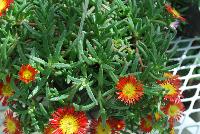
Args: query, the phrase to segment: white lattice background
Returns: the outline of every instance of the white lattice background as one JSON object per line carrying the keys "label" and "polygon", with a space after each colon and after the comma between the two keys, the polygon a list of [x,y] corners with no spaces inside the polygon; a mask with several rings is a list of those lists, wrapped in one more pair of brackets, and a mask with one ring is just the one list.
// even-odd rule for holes
{"label": "white lattice background", "polygon": [[200,37],[194,37],[196,38],[186,39],[178,38],[177,40],[173,41],[170,49],[169,52],[175,52],[175,53],[172,57],[170,63],[172,65],[178,63],[179,65],[177,68],[173,69],[173,74],[177,74],[181,76],[181,79],[183,84],[181,88],[182,93],[184,97],[182,100],[185,106],[186,110],[184,113],[184,117],[177,124],[176,129],[176,133],[179,134],[200,134]]}

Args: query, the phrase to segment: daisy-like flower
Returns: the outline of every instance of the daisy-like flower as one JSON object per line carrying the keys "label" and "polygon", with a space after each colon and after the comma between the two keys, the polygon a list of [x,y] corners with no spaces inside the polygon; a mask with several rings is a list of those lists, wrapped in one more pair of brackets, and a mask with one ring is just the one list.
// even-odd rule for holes
{"label": "daisy-like flower", "polygon": [[130,75],[127,77],[121,77],[118,82],[116,86],[117,91],[118,89],[117,96],[118,94],[118,99],[126,103],[127,104],[133,104],[141,98],[142,95],[143,97],[143,85],[139,82],[137,80],[135,76]]}
{"label": "daisy-like flower", "polygon": [[39,72],[29,64],[27,65],[22,65],[18,74],[19,75],[19,79],[27,84],[30,82],[35,80],[35,75]]}
{"label": "daisy-like flower", "polygon": [[102,121],[100,117],[97,121],[96,118],[94,121],[93,119],[90,125],[90,130],[91,134],[118,134],[120,130],[123,130],[125,126],[125,122],[122,120],[118,120],[114,118],[111,117],[107,119],[106,122],[105,126],[103,127]]}
{"label": "daisy-like flower", "polygon": [[14,2],[14,0],[0,0],[0,16],[2,16],[3,12],[5,12],[10,6],[10,4]]}
{"label": "daisy-like flower", "polygon": [[179,101],[180,101],[180,97],[182,97],[181,93],[180,93],[181,91],[179,89],[179,85],[176,85],[176,83],[173,79],[169,79],[164,81],[160,84],[161,87],[165,89],[167,93],[166,94],[164,97],[165,100],[168,100],[172,102]]}
{"label": "daisy-like flower", "polygon": [[148,133],[151,132],[153,124],[152,120],[152,116],[150,115],[149,114],[146,118],[142,118],[140,124],[140,129],[144,132]]}
{"label": "daisy-like flower", "polygon": [[22,133],[19,120],[15,117],[14,116],[13,112],[11,110],[7,110],[5,114],[4,127],[5,127],[3,131],[5,134],[22,134]]}
{"label": "daisy-like flower", "polygon": [[174,16],[174,18],[176,18],[184,22],[186,21],[186,19],[180,15],[181,14],[168,4],[165,4],[165,7],[168,12]]}
{"label": "daisy-like flower", "polygon": [[50,125],[51,125],[53,129],[56,129],[51,133],[54,134],[86,134],[87,127],[88,123],[88,120],[86,114],[83,112],[79,112],[75,111],[74,107],[66,107],[62,108],[58,108],[52,115],[52,119],[50,119]]}
{"label": "daisy-like flower", "polygon": [[160,86],[166,90],[167,92],[164,98],[166,100],[172,101],[172,102],[176,101],[180,101],[180,99],[182,96],[180,92],[182,92],[179,89],[181,85],[181,80],[180,80],[178,75],[174,75],[170,73],[164,73],[163,77],[167,79],[163,81],[158,80],[157,83],[161,85]]}
{"label": "daisy-like flower", "polygon": [[47,125],[44,130],[44,134],[52,134],[55,129],[50,125]]}
{"label": "daisy-like flower", "polygon": [[[162,108],[163,112],[167,115],[169,116],[169,122],[171,122],[173,124],[174,119],[178,121],[181,117],[183,115],[183,111],[185,110],[183,103],[181,102],[175,103],[177,102],[169,102],[167,105]],[[172,124],[171,126],[173,126]]]}
{"label": "daisy-like flower", "polygon": [[0,82],[0,101],[1,101],[3,106],[5,106],[9,103],[8,102],[7,100],[14,94],[14,90],[10,87],[10,82],[11,78],[8,76],[7,75],[6,82],[7,83]]}

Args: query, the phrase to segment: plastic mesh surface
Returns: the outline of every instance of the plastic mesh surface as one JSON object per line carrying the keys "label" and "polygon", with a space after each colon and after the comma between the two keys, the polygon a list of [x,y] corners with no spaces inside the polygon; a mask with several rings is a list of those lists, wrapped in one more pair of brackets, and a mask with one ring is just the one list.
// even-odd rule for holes
{"label": "plastic mesh surface", "polygon": [[177,134],[200,134],[200,37],[194,37],[196,38],[187,39],[183,39],[179,38],[172,42],[170,47],[169,52],[174,54],[170,60],[170,65],[172,65],[178,63],[179,65],[178,67],[172,70],[173,74],[177,74],[181,76],[181,79],[183,84],[181,88],[181,91],[184,97],[182,100],[185,106],[186,110],[183,117],[180,121],[176,123],[176,125],[175,129]]}

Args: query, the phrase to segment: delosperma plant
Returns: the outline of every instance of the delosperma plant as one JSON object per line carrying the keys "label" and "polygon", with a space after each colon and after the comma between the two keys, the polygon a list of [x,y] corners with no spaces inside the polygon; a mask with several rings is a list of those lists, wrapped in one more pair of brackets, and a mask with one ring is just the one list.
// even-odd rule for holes
{"label": "delosperma plant", "polygon": [[157,131],[161,134],[174,134],[174,121],[180,119],[184,110],[184,106],[180,100],[182,96],[180,90],[181,83],[179,76],[175,76],[168,72],[178,65],[168,66],[169,56],[166,52],[169,46],[170,42],[174,37],[177,29],[169,25],[178,19],[179,23],[186,20],[165,0],[13,0],[0,0],[0,11],[1,15],[0,22],[0,100],[4,106],[8,106],[10,110],[5,113],[4,132],[7,134],[26,134],[37,132],[48,134],[83,134],[87,133],[98,134],[131,133],[140,131],[145,133]]}

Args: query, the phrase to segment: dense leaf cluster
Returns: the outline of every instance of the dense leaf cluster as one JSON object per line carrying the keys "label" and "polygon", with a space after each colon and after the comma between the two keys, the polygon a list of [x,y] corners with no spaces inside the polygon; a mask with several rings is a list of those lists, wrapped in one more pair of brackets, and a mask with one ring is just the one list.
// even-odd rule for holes
{"label": "dense leaf cluster", "polygon": [[[158,110],[163,98],[163,89],[155,83],[157,79],[162,80],[163,73],[173,68],[173,66],[165,67],[168,60],[166,53],[170,40],[174,37],[174,33],[168,26],[172,20],[170,16],[166,11],[164,6],[165,0],[66,0],[16,0],[7,15],[0,18],[0,77],[3,81],[7,75],[12,75],[11,87],[15,90],[15,94],[8,100],[15,101],[14,105],[10,102],[10,108],[18,114],[24,130],[26,134],[36,131],[43,131],[45,123],[47,125],[51,113],[59,107],[69,105],[73,105],[78,110],[86,111],[89,117],[93,118],[99,116],[105,119],[110,116],[126,119],[127,129],[137,132],[140,118],[145,116],[149,113]],[[119,77],[133,73],[144,86],[144,95],[140,101],[133,105],[126,105],[117,99],[115,87]],[[40,72],[37,76],[36,80],[29,85],[19,81],[15,84],[15,79],[18,79],[18,72],[22,64],[30,64]],[[166,120],[164,117],[155,127],[163,133],[168,131],[161,124],[165,124]]]}

